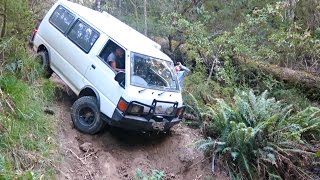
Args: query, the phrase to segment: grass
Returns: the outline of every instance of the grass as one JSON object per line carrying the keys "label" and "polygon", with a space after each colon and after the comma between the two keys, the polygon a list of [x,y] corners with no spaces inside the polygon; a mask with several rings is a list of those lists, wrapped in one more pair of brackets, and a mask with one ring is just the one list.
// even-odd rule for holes
{"label": "grass", "polygon": [[[55,173],[54,165],[55,161],[54,158],[57,148],[54,137],[56,120],[52,117],[44,113],[45,106],[49,105],[54,96],[55,87],[53,83],[40,77],[41,72],[33,57],[31,57],[26,53],[21,53],[19,60],[8,60],[1,72],[3,72],[0,76],[0,82],[1,96],[0,100],[1,104],[0,125],[0,179],[38,179],[42,178],[49,179],[53,178]],[[17,61],[20,65],[10,69],[10,67],[14,67]]]}

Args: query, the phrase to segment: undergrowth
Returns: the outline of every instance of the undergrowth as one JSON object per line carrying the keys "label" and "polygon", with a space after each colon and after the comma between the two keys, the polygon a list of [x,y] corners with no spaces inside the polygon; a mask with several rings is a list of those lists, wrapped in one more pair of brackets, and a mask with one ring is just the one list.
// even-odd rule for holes
{"label": "undergrowth", "polygon": [[[53,138],[55,122],[52,116],[44,114],[44,109],[46,105],[50,104],[54,96],[55,87],[53,83],[48,80],[42,79],[40,75],[39,64],[35,62],[35,59],[31,56],[22,48],[15,48],[12,44],[7,46],[2,53],[11,52],[16,52],[14,55],[8,56],[3,60],[3,65],[0,70],[0,148],[0,179],[33,179],[50,178],[54,177],[55,172],[54,167],[54,158],[56,147],[54,138]],[[24,46],[21,42],[20,46]],[[2,44],[9,42],[2,42]]]}
{"label": "undergrowth", "polygon": [[306,170],[310,164],[309,162],[314,162],[317,150],[312,145],[319,143],[320,137],[320,109],[315,107],[308,107],[300,111],[294,111],[292,105],[288,105],[273,98],[269,98],[267,91],[257,96],[251,91],[238,91],[234,97],[233,103],[227,103],[223,100],[217,100],[217,106],[207,106],[201,109],[200,113],[202,118],[207,120],[210,131],[215,133],[213,137],[197,142],[198,147],[213,157],[213,161],[218,160],[224,164],[232,179],[312,179],[310,173]]}

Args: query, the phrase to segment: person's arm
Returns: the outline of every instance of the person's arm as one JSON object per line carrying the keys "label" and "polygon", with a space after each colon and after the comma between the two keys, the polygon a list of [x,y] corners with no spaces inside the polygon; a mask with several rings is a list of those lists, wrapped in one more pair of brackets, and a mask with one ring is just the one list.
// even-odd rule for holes
{"label": "person's arm", "polygon": [[118,72],[122,71],[123,73],[125,70],[126,69],[122,69],[116,68],[116,62],[114,60],[110,62],[112,63],[110,64],[112,68]]}
{"label": "person's arm", "polygon": [[179,68],[185,72],[182,74],[187,75],[190,71],[190,69],[185,66],[184,66],[179,62],[178,61],[178,65],[181,67]]}
{"label": "person's arm", "polygon": [[181,69],[185,71],[185,72],[187,75],[190,71],[190,69],[185,66],[181,65]]}
{"label": "person's arm", "polygon": [[125,70],[124,69],[120,69],[116,67],[115,55],[112,53],[108,56],[108,61],[110,65],[115,71],[120,72],[120,71],[124,72]]}

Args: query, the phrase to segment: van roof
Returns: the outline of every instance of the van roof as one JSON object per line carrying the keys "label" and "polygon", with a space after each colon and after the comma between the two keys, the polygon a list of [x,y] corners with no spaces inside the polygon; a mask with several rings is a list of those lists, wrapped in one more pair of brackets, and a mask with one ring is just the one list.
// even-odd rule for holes
{"label": "van roof", "polygon": [[142,54],[169,61],[173,61],[169,57],[160,50],[161,46],[157,43],[142,34],[116,18],[106,12],[99,12],[81,5],[65,0],[59,0],[57,4],[62,4],[80,17],[87,21],[91,25],[95,27],[98,30],[104,33],[128,50]]}

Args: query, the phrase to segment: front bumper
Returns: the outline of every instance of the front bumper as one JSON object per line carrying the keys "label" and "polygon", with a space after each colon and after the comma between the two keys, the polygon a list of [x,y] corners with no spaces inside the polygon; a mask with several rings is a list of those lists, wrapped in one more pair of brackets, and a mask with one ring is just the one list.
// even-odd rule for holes
{"label": "front bumper", "polygon": [[172,127],[177,124],[182,120],[178,118],[178,117],[171,120],[162,117],[156,116],[153,118],[149,119],[149,120],[143,117],[136,116],[130,115],[124,115],[120,110],[116,109],[111,119],[109,118],[104,118],[107,123],[112,126],[120,127],[126,129],[134,130],[151,131],[166,131],[170,129]]}

